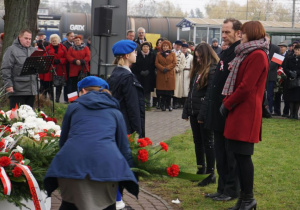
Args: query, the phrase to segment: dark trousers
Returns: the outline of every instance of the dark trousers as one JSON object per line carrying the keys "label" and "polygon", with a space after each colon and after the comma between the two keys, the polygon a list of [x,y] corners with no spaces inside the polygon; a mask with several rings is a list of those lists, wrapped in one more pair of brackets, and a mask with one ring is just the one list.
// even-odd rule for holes
{"label": "dark trousers", "polygon": [[42,83],[40,91],[43,95],[46,99],[47,98],[47,94],[49,94],[50,100],[53,100],[53,92],[52,81],[44,81],[40,82]]}
{"label": "dark trousers", "polygon": [[[280,115],[281,115],[281,102],[282,92],[278,91],[280,92],[276,92],[275,94],[274,105],[273,103],[274,107],[274,113]],[[289,108],[290,110],[289,102],[285,101],[284,100],[284,105],[283,114],[285,115],[289,115]]]}
{"label": "dark trousers", "polygon": [[228,140],[223,136],[223,132],[215,131],[214,132],[215,149],[216,161],[216,167],[219,175],[217,192],[224,194],[231,197],[237,197],[239,194],[240,188],[239,184],[235,158],[233,153],[229,151],[228,150]]}
{"label": "dark trousers", "polygon": [[146,106],[149,107],[150,107],[150,106],[151,102],[150,104],[151,97],[151,93],[149,92],[144,92],[145,102]]}
{"label": "dark trousers", "polygon": [[[62,201],[62,203],[59,209],[60,210],[78,210],[78,209],[73,203],[65,202],[67,201]],[[102,210],[116,210],[116,205],[115,203],[111,205],[104,209]]]}
{"label": "dark trousers", "polygon": [[161,95],[161,105],[165,105],[166,107],[170,107],[171,105],[171,96],[167,95]]}
{"label": "dark trousers", "polygon": [[69,93],[71,93],[77,91],[78,76],[77,78],[77,76],[75,77],[71,77],[67,80],[68,92]]}
{"label": "dark trousers", "polygon": [[35,98],[35,96],[33,95],[25,95],[23,96],[9,96],[10,102],[10,109],[15,108],[16,104],[17,104],[19,108],[20,106],[21,105],[28,105],[32,107],[33,109]]}
{"label": "dark trousers", "polygon": [[298,119],[298,114],[299,110],[300,102],[290,102],[290,118],[294,119]]}
{"label": "dark trousers", "polygon": [[275,93],[274,101],[273,106],[274,104],[274,113],[278,115],[281,115],[281,99],[282,93],[279,91]]}
{"label": "dark trousers", "polygon": [[234,154],[237,163],[238,177],[239,175],[240,185],[241,191],[245,193],[246,194],[253,194],[253,190],[254,174],[254,166],[250,155],[235,154],[237,153]]}
{"label": "dark trousers", "polygon": [[67,102],[68,102],[68,98],[67,94],[70,93],[68,91],[68,87],[69,86],[65,85],[63,91],[64,97],[64,101]]}
{"label": "dark trousers", "polygon": [[[196,160],[198,168],[206,169],[206,174],[214,173],[215,163],[215,154],[214,145],[213,134],[210,130],[204,129],[204,127],[203,123],[198,123],[197,116],[190,116],[190,122],[193,134],[193,138],[195,146]],[[205,158],[206,160],[206,165],[205,162]]]}
{"label": "dark trousers", "polygon": [[269,108],[270,113],[272,114],[273,112],[273,103],[274,93],[275,81],[268,81],[267,88],[267,96]]}

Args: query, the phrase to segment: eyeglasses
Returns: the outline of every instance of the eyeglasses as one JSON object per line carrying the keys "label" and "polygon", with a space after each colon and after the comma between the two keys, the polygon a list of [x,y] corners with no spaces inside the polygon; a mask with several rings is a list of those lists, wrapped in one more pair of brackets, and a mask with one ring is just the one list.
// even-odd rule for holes
{"label": "eyeglasses", "polygon": [[138,34],[144,34],[146,32],[138,32]]}

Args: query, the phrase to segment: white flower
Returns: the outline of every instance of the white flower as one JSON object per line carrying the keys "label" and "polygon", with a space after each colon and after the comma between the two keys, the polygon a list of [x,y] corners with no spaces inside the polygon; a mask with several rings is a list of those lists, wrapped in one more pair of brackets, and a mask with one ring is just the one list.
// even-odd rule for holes
{"label": "white flower", "polygon": [[17,145],[16,150],[18,150],[19,153],[23,153],[23,148],[19,146],[18,147]]}
{"label": "white flower", "polygon": [[44,140],[44,143],[48,143],[48,140]]}
{"label": "white flower", "polygon": [[52,143],[56,141],[55,139],[52,139],[51,142]]}
{"label": "white flower", "polygon": [[40,135],[37,134],[33,136],[34,140],[39,141],[40,141]]}
{"label": "white flower", "polygon": [[14,139],[12,137],[8,136],[7,135],[4,139],[9,142],[14,142]]}
{"label": "white flower", "polygon": [[61,130],[59,130],[55,132],[55,136],[59,136],[59,138],[61,134]]}

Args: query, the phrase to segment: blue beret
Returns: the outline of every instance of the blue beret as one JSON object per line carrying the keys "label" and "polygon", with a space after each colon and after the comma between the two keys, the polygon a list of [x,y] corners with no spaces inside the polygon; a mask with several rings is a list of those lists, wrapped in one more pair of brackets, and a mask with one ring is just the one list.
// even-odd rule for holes
{"label": "blue beret", "polygon": [[178,40],[174,42],[176,43],[174,44],[178,45],[182,45],[182,42],[179,40]]}
{"label": "blue beret", "polygon": [[132,52],[136,49],[137,45],[136,43],[130,40],[122,40],[117,42],[113,45],[112,49],[114,56],[121,55],[123,55],[128,54]]}
{"label": "blue beret", "polygon": [[184,47],[188,48],[188,44],[182,44],[182,47]]}
{"label": "blue beret", "polygon": [[82,88],[94,86],[101,87],[105,89],[109,89],[109,87],[108,83],[104,80],[98,77],[94,76],[89,76],[87,77],[86,77],[77,83],[78,91],[81,91]]}

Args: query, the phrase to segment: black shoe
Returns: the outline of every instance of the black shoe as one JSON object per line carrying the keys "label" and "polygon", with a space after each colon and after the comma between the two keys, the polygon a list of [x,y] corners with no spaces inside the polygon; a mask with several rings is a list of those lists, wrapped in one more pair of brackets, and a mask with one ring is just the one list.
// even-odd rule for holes
{"label": "black shoe", "polygon": [[286,115],[287,114],[283,114],[282,117],[288,118],[290,116],[288,114]]}
{"label": "black shoe", "polygon": [[235,199],[234,197],[231,197],[224,194],[221,195],[217,197],[214,197],[213,200],[218,201],[229,201]]}
{"label": "black shoe", "polygon": [[59,103],[59,99],[56,99],[55,102],[58,103]]}
{"label": "black shoe", "polygon": [[171,106],[169,106],[168,110],[169,108],[169,111],[172,111],[173,110]]}
{"label": "black shoe", "polygon": [[244,199],[242,201],[240,208],[240,210],[249,210],[253,209],[256,210],[257,204],[256,200],[253,198],[253,194],[248,194],[250,195],[245,195]]}
{"label": "black shoe", "polygon": [[216,175],[214,174],[210,174],[210,175],[199,183],[198,182],[198,186],[199,186],[203,187],[209,185],[207,184],[216,183]]}
{"label": "black shoe", "polygon": [[223,194],[222,193],[216,192],[217,193],[209,194],[205,194],[205,197],[208,198],[214,198],[219,196]]}
{"label": "black shoe", "polygon": [[236,202],[235,206],[234,206],[230,208],[227,209],[229,210],[239,210],[241,206],[242,202],[242,201],[244,198],[244,193],[242,192],[240,192],[240,195],[237,202]]}
{"label": "black shoe", "polygon": [[161,109],[162,111],[166,111],[166,109],[165,105],[161,105]]}

